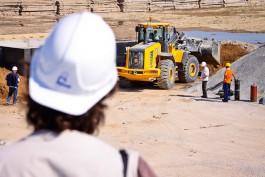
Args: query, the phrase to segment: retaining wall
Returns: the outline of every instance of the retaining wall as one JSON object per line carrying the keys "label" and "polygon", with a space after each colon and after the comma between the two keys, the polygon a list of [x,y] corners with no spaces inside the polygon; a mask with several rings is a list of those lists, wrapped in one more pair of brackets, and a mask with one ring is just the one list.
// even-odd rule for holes
{"label": "retaining wall", "polygon": [[95,12],[101,13],[108,12],[130,12],[166,10],[171,10],[193,8],[217,7],[238,6],[250,6],[265,5],[265,0],[40,0],[36,1],[30,0],[1,0],[0,5],[0,15],[36,15],[40,14],[47,15],[65,15],[85,10],[89,10]]}

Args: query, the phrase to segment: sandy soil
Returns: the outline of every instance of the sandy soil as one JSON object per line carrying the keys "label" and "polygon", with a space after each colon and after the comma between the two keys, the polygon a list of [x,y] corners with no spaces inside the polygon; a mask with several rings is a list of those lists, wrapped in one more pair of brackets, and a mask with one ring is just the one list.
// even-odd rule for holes
{"label": "sandy soil", "polygon": [[125,90],[118,93],[113,99],[109,101],[110,107],[108,113],[115,116],[108,117],[107,122],[101,133],[100,137],[106,140],[117,147],[124,147],[140,151],[156,170],[160,176],[176,177],[177,176],[263,176],[265,171],[264,149],[265,147],[265,120],[264,115],[265,111],[265,107],[256,104],[245,102],[231,102],[225,105],[213,96],[212,99],[202,99],[197,95],[189,95],[183,92],[185,85],[180,84],[170,91],[162,91],[154,88],[146,89]]}
{"label": "sandy soil", "polygon": [[179,30],[193,30],[216,31],[246,32],[265,32],[265,7],[231,7],[229,8],[198,9],[187,10],[167,11],[161,12],[139,13],[110,14],[102,14],[105,19],[112,25],[116,35],[118,39],[135,39],[135,33],[133,27],[139,22],[148,21],[151,16],[154,22],[168,22]]}
{"label": "sandy soil", "polygon": [[[256,103],[242,102],[238,102],[232,101],[228,103],[223,103],[213,95],[208,99],[201,99],[199,94],[188,95],[184,90],[189,86],[186,84],[176,84],[173,90],[168,91],[159,89],[155,87],[143,88],[138,88],[130,90],[120,90],[114,97],[107,101],[109,107],[105,124],[99,133],[99,137],[118,148],[127,148],[133,150],[140,151],[142,155],[151,165],[160,176],[174,177],[178,176],[182,177],[187,176],[236,176],[240,177],[253,176],[263,176],[265,172],[265,131],[264,127],[265,123],[265,107]],[[2,101],[0,108],[1,112],[0,125],[0,140],[4,140],[10,142],[14,141],[30,133],[31,128],[27,126],[24,118],[25,114],[25,104],[20,104],[17,106],[4,106]]]}
{"label": "sandy soil", "polygon": [[[255,6],[251,7],[231,7],[221,8],[203,9],[181,10],[172,11],[152,12],[122,13],[103,13],[101,14],[104,18],[112,27],[116,35],[117,39],[135,39],[134,27],[137,23],[147,21],[148,21],[151,16],[154,22],[168,22],[177,27],[178,30],[204,30],[213,31],[254,32],[265,32],[265,6]],[[25,36],[26,33],[48,33],[53,26],[57,23],[59,17],[49,16],[37,16],[33,13],[28,16],[0,16],[0,35],[15,34],[22,34]],[[4,39],[4,36],[0,36],[0,39]],[[43,37],[43,34],[39,35]]]}

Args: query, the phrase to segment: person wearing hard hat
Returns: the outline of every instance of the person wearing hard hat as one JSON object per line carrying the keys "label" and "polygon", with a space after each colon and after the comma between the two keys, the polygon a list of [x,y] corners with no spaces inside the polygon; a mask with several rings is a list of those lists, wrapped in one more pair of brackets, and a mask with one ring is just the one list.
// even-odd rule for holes
{"label": "person wearing hard hat", "polygon": [[228,102],[230,94],[230,86],[232,78],[232,75],[236,81],[236,78],[232,69],[231,71],[231,65],[230,63],[226,63],[225,66],[226,68],[224,76],[223,85],[224,95],[224,99],[221,101],[226,102]]}
{"label": "person wearing hard hat", "polygon": [[18,68],[15,66],[12,67],[12,72],[8,74],[5,78],[7,82],[7,86],[9,87],[8,97],[7,100],[6,105],[10,105],[10,101],[12,97],[13,94],[13,105],[16,105],[18,90],[18,86],[20,79],[19,80],[19,75],[17,73]]}
{"label": "person wearing hard hat", "polygon": [[208,98],[207,95],[207,84],[209,77],[209,68],[207,66],[206,62],[203,61],[201,64],[202,70],[201,74],[200,79],[202,79],[202,89],[203,95],[200,97],[204,98]]}
{"label": "person wearing hard hat", "polygon": [[[104,121],[104,112],[106,105],[102,102],[111,96],[115,92],[117,83],[116,56],[116,43],[114,33],[106,22],[98,15],[87,12],[77,14],[73,14],[63,18],[59,22],[54,28],[42,47],[36,50],[32,58],[30,67],[29,88],[27,122],[34,127],[33,133],[16,143],[3,149],[0,153],[0,175],[6,177],[24,176],[47,177],[58,177],[62,176],[67,177],[85,177],[89,176],[94,177],[156,177],[155,173],[137,152],[125,150],[119,150],[93,136],[92,135]],[[104,52],[102,52],[102,44],[109,47],[104,48]]]}

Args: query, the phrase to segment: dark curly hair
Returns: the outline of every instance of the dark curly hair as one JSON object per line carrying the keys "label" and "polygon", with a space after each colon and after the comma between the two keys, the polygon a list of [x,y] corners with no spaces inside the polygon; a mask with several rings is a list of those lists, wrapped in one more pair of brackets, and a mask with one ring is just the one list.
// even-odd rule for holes
{"label": "dark curly hair", "polygon": [[27,121],[29,125],[33,125],[35,131],[38,130],[49,130],[57,132],[61,132],[67,129],[72,130],[76,130],[90,134],[92,134],[97,131],[100,124],[104,123],[104,110],[107,106],[102,102],[107,98],[113,94],[117,88],[117,84],[109,93],[90,109],[85,113],[83,115],[77,116],[70,115],[44,106],[37,103],[28,96],[28,104]]}

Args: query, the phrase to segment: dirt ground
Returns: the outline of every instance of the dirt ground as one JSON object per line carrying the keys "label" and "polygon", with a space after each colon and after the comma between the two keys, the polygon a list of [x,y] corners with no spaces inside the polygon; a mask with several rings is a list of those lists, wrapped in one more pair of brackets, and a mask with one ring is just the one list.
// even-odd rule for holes
{"label": "dirt ground", "polygon": [[[118,148],[126,148],[140,152],[160,176],[175,177],[222,177],[235,176],[239,177],[264,176],[265,172],[265,106],[243,101],[232,101],[228,103],[224,103],[213,94],[209,99],[200,99],[201,93],[188,94],[185,90],[193,84],[176,84],[172,90],[161,90],[154,86],[142,87],[133,89],[121,90],[106,102],[109,106],[105,124],[100,131],[98,137]],[[265,32],[265,7],[239,7],[233,8],[186,10],[145,13],[132,13],[102,14],[112,27],[118,39],[135,39],[134,27],[139,21],[143,21],[152,16],[154,21],[159,22],[166,21],[171,23],[181,30],[187,29],[231,31]],[[0,151],[4,142],[11,143],[29,134],[33,129],[25,123],[26,105],[22,100],[15,106],[4,106],[5,101],[3,97],[0,101]],[[57,21],[52,18],[43,18],[42,23],[37,23],[40,17],[16,17],[0,16],[0,38],[20,38],[28,34],[39,33],[44,36]],[[232,46],[225,46],[230,50]],[[1,74],[1,82],[4,82]]]}
{"label": "dirt ground", "polygon": [[[251,7],[230,7],[222,8],[200,9],[168,11],[147,12],[115,13],[101,13],[104,19],[110,24],[114,31],[117,39],[127,39],[131,40],[135,39],[135,35],[134,28],[137,23],[148,21],[151,16],[153,22],[169,22],[179,30],[194,30],[217,31],[246,32],[265,32],[265,6],[253,6]],[[7,34],[23,34],[21,35],[36,33],[42,33],[40,36],[44,36],[42,34],[50,32],[51,28],[57,23],[59,17],[36,15],[32,13],[24,16],[0,16],[0,39],[4,39]],[[21,37],[18,35],[15,38]]]}
{"label": "dirt ground", "polygon": [[265,32],[265,7],[234,7],[224,8],[202,9],[183,10],[169,11],[160,12],[140,13],[109,14],[102,14],[105,19],[111,24],[118,39],[135,39],[135,32],[133,27],[139,22],[145,22],[149,20],[149,17],[152,17],[152,22],[168,22],[179,30],[193,30],[216,31],[245,32]]}
{"label": "dirt ground", "polygon": [[[141,152],[142,156],[146,159],[160,176],[175,177],[185,177],[189,176],[194,177],[200,176],[209,177],[213,176],[217,177],[232,176],[242,177],[257,176],[264,176],[265,170],[265,127],[264,129],[265,121],[264,117],[265,111],[265,107],[256,103],[252,103],[240,101],[238,102],[233,101],[224,104],[221,100],[212,95],[210,99],[200,99],[200,93],[192,95],[188,94],[183,90],[188,87],[186,84],[176,84],[173,90],[161,90],[155,87],[143,88],[139,88],[128,90],[121,90],[109,100],[106,102],[109,106],[105,124],[99,132],[99,137],[118,148],[125,148]],[[10,142],[14,141],[30,133],[32,129],[25,123],[25,104],[20,104],[17,106],[4,106],[2,101],[0,108],[1,112],[0,125],[0,139]]]}

